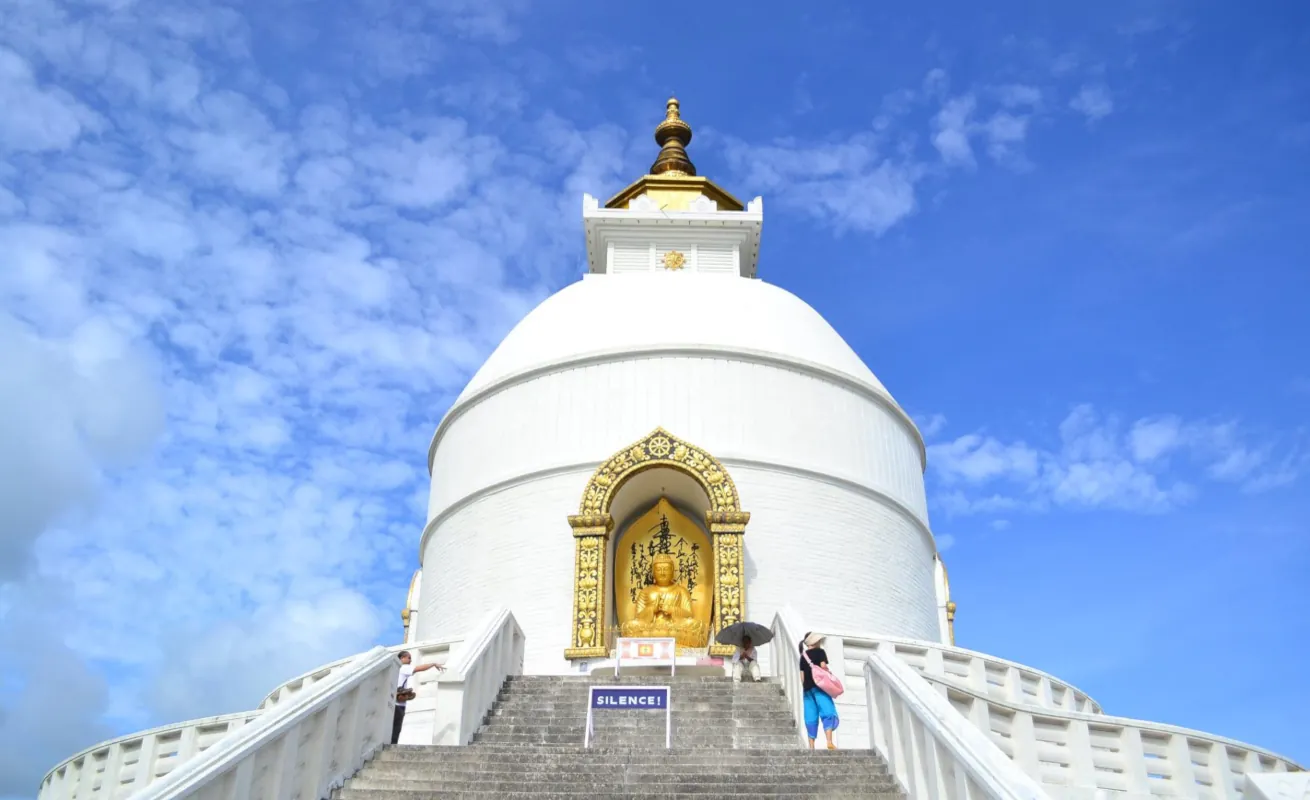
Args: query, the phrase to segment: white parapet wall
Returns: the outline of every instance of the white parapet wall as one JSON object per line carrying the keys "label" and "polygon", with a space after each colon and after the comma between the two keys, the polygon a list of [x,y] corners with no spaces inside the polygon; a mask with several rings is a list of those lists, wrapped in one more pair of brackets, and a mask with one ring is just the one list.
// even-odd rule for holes
{"label": "white parapet wall", "polygon": [[[836,739],[842,748],[870,747],[869,707],[864,670],[871,656],[893,657],[913,668],[922,680],[1056,800],[1148,800],[1162,796],[1202,800],[1242,798],[1248,777],[1288,775],[1304,769],[1287,758],[1262,748],[1207,733],[1169,725],[1108,715],[1083,691],[1044,672],[1014,662],[936,642],[864,634],[828,633],[824,647],[847,690],[836,702],[841,722]],[[786,683],[797,681],[798,641],[808,630],[793,609],[780,614],[787,637],[796,641],[776,642],[767,655],[766,670]],[[799,715],[799,696],[793,705]]]}
{"label": "white parapet wall", "polygon": [[[97,798],[120,800],[134,795],[269,710],[287,702],[332,676],[364,654],[357,654],[322,666],[284,682],[267,695],[256,710],[175,723],[105,741],[77,753],[50,770],[41,783],[37,800],[59,800]],[[436,671],[426,671],[415,676],[417,698],[408,704],[407,726],[402,733],[402,743],[421,743],[425,729],[430,733],[437,700]],[[405,650],[411,653],[415,665],[430,663],[446,664],[463,643],[462,637],[443,640],[392,646],[386,649],[393,654]]]}
{"label": "white parapet wall", "polygon": [[39,800],[64,800],[96,797],[117,800],[135,794],[259,716],[260,712],[252,711],[197,719],[152,729],[102,742],[65,760],[46,775],[39,789]]}

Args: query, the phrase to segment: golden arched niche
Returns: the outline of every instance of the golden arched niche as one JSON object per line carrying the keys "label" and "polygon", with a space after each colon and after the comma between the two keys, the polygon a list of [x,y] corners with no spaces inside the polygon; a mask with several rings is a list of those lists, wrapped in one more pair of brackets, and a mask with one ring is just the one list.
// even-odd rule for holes
{"label": "golden arched niche", "polygon": [[[659,427],[645,437],[615,453],[598,467],[585,487],[578,513],[568,518],[575,540],[575,580],[571,642],[564,655],[571,659],[608,657],[612,643],[606,604],[608,578],[607,549],[614,522],[609,509],[620,487],[635,474],[657,467],[667,467],[686,473],[702,487],[709,502],[705,523],[711,534],[713,601],[707,638],[712,642],[715,632],[744,618],[745,592],[742,564],[742,539],[750,514],[741,510],[734,482],[722,464],[706,452],[683,441]],[[709,652],[714,655],[730,655],[732,648],[710,643]]]}

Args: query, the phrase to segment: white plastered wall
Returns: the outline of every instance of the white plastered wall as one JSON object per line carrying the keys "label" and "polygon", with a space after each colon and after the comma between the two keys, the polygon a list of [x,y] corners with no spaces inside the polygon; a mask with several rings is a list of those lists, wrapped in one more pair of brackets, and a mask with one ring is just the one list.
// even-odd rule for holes
{"label": "white plastered wall", "polygon": [[721,355],[634,357],[585,363],[513,382],[491,395],[477,396],[445,426],[435,450],[429,525],[421,555],[424,563],[442,566],[424,570],[418,637],[428,639],[461,634],[493,604],[510,606],[528,638],[525,670],[548,673],[565,671],[572,602],[574,543],[565,517],[576,512],[585,484],[598,463],[658,426],[723,460],[737,484],[743,509],[753,514],[746,534],[747,616],[767,622],[780,605],[791,603],[816,627],[843,627],[932,640],[939,639],[931,539],[927,529],[919,444],[904,420],[878,397],[808,370]]}

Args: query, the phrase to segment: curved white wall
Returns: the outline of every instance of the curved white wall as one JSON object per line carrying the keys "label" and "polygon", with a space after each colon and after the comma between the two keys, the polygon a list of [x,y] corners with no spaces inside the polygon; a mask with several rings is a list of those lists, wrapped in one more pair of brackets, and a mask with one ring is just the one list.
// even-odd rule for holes
{"label": "curved white wall", "polygon": [[933,579],[933,545],[926,520],[920,439],[907,418],[882,395],[838,373],[752,354],[701,351],[590,358],[507,380],[467,399],[449,413],[435,440],[429,522],[422,544],[423,575],[417,637],[430,640],[466,631],[493,602],[509,604],[527,636],[527,672],[558,672],[568,668],[562,656],[570,631],[574,544],[565,516],[576,512],[582,491],[595,465],[659,425],[724,461],[736,482],[744,509],[753,514],[746,536],[748,617],[767,620],[779,606],[790,603],[816,625],[876,631],[922,639],[938,638]]}

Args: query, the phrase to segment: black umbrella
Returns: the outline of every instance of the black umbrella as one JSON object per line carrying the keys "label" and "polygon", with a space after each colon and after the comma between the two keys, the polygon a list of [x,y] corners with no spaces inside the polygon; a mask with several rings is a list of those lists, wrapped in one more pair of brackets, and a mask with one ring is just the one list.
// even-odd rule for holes
{"label": "black umbrella", "polygon": [[721,630],[716,637],[717,642],[727,645],[740,646],[743,638],[749,637],[754,645],[762,645],[772,640],[773,634],[769,628],[757,623],[742,621],[729,626]]}

